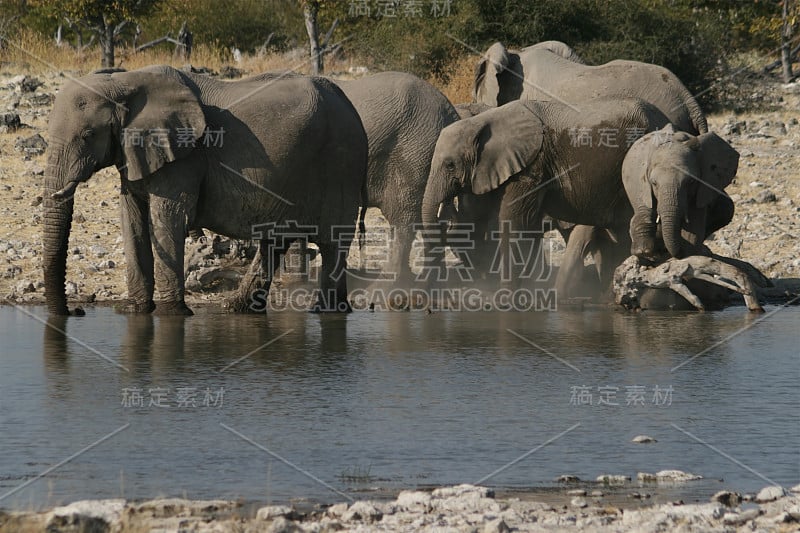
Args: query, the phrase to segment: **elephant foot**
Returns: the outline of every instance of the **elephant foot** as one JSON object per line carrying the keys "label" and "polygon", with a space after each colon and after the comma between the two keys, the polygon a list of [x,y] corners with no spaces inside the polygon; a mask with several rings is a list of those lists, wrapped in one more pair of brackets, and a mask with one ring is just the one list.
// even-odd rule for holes
{"label": "elephant foot", "polygon": [[267,312],[268,305],[266,297],[262,299],[258,298],[251,298],[250,295],[245,296],[237,293],[235,296],[225,299],[222,305],[224,309],[231,313],[242,314],[258,314]]}
{"label": "elephant foot", "polygon": [[153,312],[156,308],[154,303],[152,300],[145,302],[137,302],[133,300],[126,300],[114,306],[115,313],[124,314],[145,314]]}
{"label": "elephant foot", "polygon": [[179,301],[163,301],[158,303],[155,308],[153,314],[160,316],[191,316],[194,314],[191,309],[187,306],[183,300]]}

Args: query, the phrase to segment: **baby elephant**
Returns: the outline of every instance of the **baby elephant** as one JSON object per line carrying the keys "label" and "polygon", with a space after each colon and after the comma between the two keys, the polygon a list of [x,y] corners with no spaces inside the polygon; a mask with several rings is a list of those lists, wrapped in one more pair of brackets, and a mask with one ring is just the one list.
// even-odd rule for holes
{"label": "baby elephant", "polygon": [[681,258],[696,254],[705,238],[731,221],[734,211],[733,202],[723,190],[736,176],[739,154],[727,142],[714,133],[709,132],[698,136],[675,130],[671,124],[659,130],[648,134],[634,143],[625,158],[622,168],[623,185],[634,211],[630,224],[631,248],[632,254],[651,261],[663,254],[663,246],[671,257]]}

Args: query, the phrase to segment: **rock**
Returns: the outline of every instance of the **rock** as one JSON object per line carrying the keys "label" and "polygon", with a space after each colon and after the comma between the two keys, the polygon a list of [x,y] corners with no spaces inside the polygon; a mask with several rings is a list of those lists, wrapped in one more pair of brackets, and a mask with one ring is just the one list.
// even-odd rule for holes
{"label": "rock", "polygon": [[740,525],[757,518],[762,512],[758,509],[750,509],[740,513],[726,512],[722,518],[725,525]]}
{"label": "rock", "polygon": [[755,497],[755,501],[759,503],[771,502],[778,499],[783,497],[785,493],[784,489],[779,486],[768,486],[759,491]]}
{"label": "rock", "polygon": [[271,520],[280,517],[290,517],[295,511],[290,507],[277,505],[275,506],[267,506],[258,509],[256,516],[258,520]]}
{"label": "rock", "polygon": [[735,507],[741,503],[742,499],[741,494],[734,492],[723,490],[716,493],[711,497],[711,501],[720,503],[729,507]]}
{"label": "rock", "polygon": [[21,128],[22,126],[19,115],[16,113],[0,113],[0,128],[4,128],[5,132],[14,132]]}
{"label": "rock", "polygon": [[361,521],[368,523],[376,522],[381,520],[383,513],[377,506],[375,502],[365,501],[357,501],[351,505],[348,509],[342,516],[342,520],[346,522]]}
{"label": "rock", "polygon": [[300,533],[304,531],[302,527],[289,520],[284,517],[278,517],[270,523],[269,527],[266,530],[267,533]]}
{"label": "rock", "polygon": [[340,503],[332,505],[326,510],[326,514],[332,517],[337,518],[341,517],[348,509],[348,504],[343,502],[344,503]]}
{"label": "rock", "polygon": [[90,247],[90,249],[91,253],[95,255],[97,257],[101,258],[107,255],[107,250],[102,246],[98,245],[94,245]]}
{"label": "rock", "polygon": [[36,92],[34,91],[45,84],[37,78],[25,76],[17,85],[21,92],[26,93],[31,93]]}
{"label": "rock", "polygon": [[752,187],[756,188],[757,187],[765,187],[765,184],[761,182],[757,181],[753,181],[749,183],[749,186]]}
{"label": "rock", "polygon": [[78,224],[82,224],[86,222],[86,219],[84,215],[80,212],[73,214],[73,223]]}
{"label": "rock", "polygon": [[620,475],[601,475],[596,478],[597,482],[603,483],[609,485],[615,485],[624,484],[627,482],[631,481],[630,476]]}
{"label": "rock", "polygon": [[111,526],[119,521],[125,507],[126,501],[122,499],[111,499],[107,500],[93,500],[77,501],[65,506],[55,508],[50,512],[47,522],[47,531],[60,531],[103,532],[111,530]]}
{"label": "rock", "polygon": [[765,190],[758,193],[755,198],[755,203],[772,203],[777,202],[777,198],[773,191]]}
{"label": "rock", "polygon": [[800,494],[800,484],[797,484],[789,489],[791,493]]}
{"label": "rock", "polygon": [[574,475],[560,475],[554,480],[560,483],[575,483],[580,482],[580,478],[578,476]]}
{"label": "rock", "polygon": [[587,502],[584,498],[580,497],[576,497],[571,500],[570,504],[575,507],[584,508],[588,506]]}
{"label": "rock", "polygon": [[116,267],[116,263],[112,260],[107,260],[99,263],[95,266],[100,270],[104,270],[113,269]]}
{"label": "rock", "polygon": [[32,207],[36,207],[42,204],[43,198],[42,196],[36,196],[32,201],[31,199],[30,206]]}
{"label": "rock", "polygon": [[25,294],[35,292],[36,289],[34,284],[27,280],[25,280],[18,283],[15,287],[15,291],[19,294]]}
{"label": "rock", "polygon": [[640,483],[653,483],[657,482],[657,478],[655,474],[647,473],[643,472],[639,472],[637,475],[637,481]]}
{"label": "rock", "polygon": [[592,492],[591,490],[590,496],[596,498],[600,498],[604,496],[604,495],[603,491],[599,490],[593,490]]}
{"label": "rock", "polygon": [[586,490],[582,489],[573,489],[575,490],[571,490],[567,491],[567,495],[574,496],[586,496],[587,492]]}
{"label": "rock", "polygon": [[631,442],[635,443],[644,444],[651,443],[655,443],[658,441],[654,438],[649,436],[643,435],[639,435],[635,437],[634,437]]}
{"label": "rock", "polygon": [[658,482],[683,482],[702,479],[704,478],[699,475],[688,473],[678,470],[662,470],[655,474]]}
{"label": "rock", "polygon": [[509,527],[502,518],[497,518],[486,523],[483,529],[483,533],[507,533],[511,531]]}
{"label": "rock", "polygon": [[74,296],[78,294],[79,290],[77,284],[71,281],[67,281],[65,284],[65,294],[68,296]]}
{"label": "rock", "polygon": [[430,507],[430,503],[432,498],[430,493],[419,491],[403,491],[398,494],[395,504],[400,508],[407,510],[426,510]]}
{"label": "rock", "polygon": [[26,138],[18,138],[14,145],[16,150],[22,152],[28,156],[32,155],[34,156],[43,154],[46,151],[47,143],[41,135],[38,133]]}

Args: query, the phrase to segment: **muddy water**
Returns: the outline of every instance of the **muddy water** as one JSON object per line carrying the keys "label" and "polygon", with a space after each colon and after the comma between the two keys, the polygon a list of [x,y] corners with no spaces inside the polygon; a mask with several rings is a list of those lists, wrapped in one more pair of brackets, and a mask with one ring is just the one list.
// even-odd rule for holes
{"label": "muddy water", "polygon": [[[800,482],[800,402],[798,398],[800,307],[781,309],[761,321],[741,307],[713,313],[626,314],[606,311],[540,313],[464,312],[393,312],[322,316],[280,311],[266,316],[236,316],[200,309],[193,318],[128,317],[102,307],[87,309],[87,315],[48,322],[44,308],[0,307],[0,508],[36,508],[84,498],[181,496],[283,502],[300,499],[334,501],[414,487],[479,481],[502,489],[555,487],[554,477],[568,473],[590,481],[601,475],[680,469],[706,477],[678,490],[700,497],[724,487],[751,492],[774,481],[788,487]],[[640,433],[659,441],[648,445],[630,443]]]}

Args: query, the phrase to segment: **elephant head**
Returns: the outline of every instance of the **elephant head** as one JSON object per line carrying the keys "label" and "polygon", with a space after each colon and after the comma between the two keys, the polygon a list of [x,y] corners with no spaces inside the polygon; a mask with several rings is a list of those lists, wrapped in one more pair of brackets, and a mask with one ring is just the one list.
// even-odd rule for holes
{"label": "elephant head", "polygon": [[50,117],[47,168],[45,179],[43,240],[44,248],[44,273],[47,305],[51,314],[67,314],[65,291],[66,260],[73,207],[73,195],[78,185],[88,180],[96,171],[115,164],[123,177],[132,182],[143,180],[166,164],[189,155],[205,128],[205,118],[198,99],[175,70],[166,69],[162,72],[100,71],[70,82],[58,94]]}
{"label": "elephant head", "polygon": [[475,102],[495,107],[521,97],[525,76],[520,56],[532,50],[546,50],[575,63],[585,64],[582,58],[568,45],[559,41],[545,41],[525,48],[519,53],[507,50],[503,44],[499,42],[494,43],[483,56],[476,66],[473,81],[473,98]]}
{"label": "elephant head", "polygon": [[[633,254],[651,260],[655,254],[657,224],[660,220],[664,246],[672,257],[680,258],[695,253],[709,232],[729,222],[733,214],[732,203],[723,190],[732,180],[737,172],[739,153],[713,132],[695,136],[675,130],[670,124],[662,129],[646,135],[633,144],[624,161],[622,169],[623,184],[634,211],[630,226]],[[717,220],[723,212],[727,220]],[[708,216],[713,211],[714,221]]]}
{"label": "elephant head", "polygon": [[423,222],[426,226],[436,224],[440,204],[446,203],[463,191],[480,194],[495,190],[533,163],[541,151],[544,139],[544,126],[541,120],[528,106],[533,104],[517,101],[506,105],[454,123],[443,129],[437,141],[432,161],[431,169],[423,200],[422,213]]}

